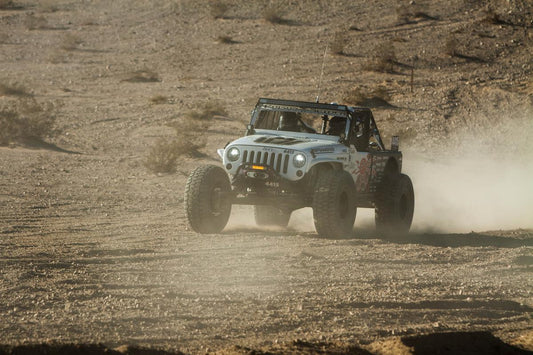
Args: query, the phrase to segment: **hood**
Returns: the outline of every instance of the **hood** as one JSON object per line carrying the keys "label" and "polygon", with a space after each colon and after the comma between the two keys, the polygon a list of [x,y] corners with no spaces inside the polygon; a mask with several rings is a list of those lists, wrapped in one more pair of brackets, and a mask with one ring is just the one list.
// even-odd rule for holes
{"label": "hood", "polygon": [[231,142],[228,146],[238,145],[271,147],[276,148],[290,149],[309,152],[313,149],[329,148],[333,151],[336,146],[346,148],[346,147],[338,142],[339,138],[335,136],[293,132],[282,132],[276,131],[276,135],[262,132],[262,130],[257,130],[256,134],[243,137]]}

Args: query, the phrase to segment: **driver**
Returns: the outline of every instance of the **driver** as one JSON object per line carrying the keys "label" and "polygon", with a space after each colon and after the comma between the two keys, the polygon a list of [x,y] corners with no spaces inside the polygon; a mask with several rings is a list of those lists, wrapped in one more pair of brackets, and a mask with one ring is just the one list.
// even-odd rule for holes
{"label": "driver", "polygon": [[299,124],[300,119],[299,118],[299,114],[298,114],[294,112],[284,112],[279,116],[279,121],[278,130],[286,131],[301,132],[301,128]]}
{"label": "driver", "polygon": [[334,116],[329,121],[329,127],[327,131],[326,130],[326,134],[331,135],[339,136],[343,133],[345,133],[346,123],[346,117]]}

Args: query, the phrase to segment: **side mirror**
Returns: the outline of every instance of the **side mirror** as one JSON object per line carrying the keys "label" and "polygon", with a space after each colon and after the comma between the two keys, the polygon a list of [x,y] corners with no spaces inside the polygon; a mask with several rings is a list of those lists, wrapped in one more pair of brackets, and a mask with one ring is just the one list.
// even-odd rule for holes
{"label": "side mirror", "polygon": [[252,124],[248,124],[247,127],[245,135],[247,136],[250,135],[254,135],[256,133],[253,125]]}

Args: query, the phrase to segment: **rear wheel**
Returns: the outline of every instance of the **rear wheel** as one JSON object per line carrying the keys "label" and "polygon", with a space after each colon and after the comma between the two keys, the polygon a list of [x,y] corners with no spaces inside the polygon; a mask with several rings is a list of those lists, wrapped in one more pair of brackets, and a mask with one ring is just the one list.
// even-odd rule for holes
{"label": "rear wheel", "polygon": [[292,212],[288,212],[273,206],[257,205],[254,208],[254,213],[256,224],[260,226],[272,226],[287,227],[288,223]]}
{"label": "rear wheel", "polygon": [[315,187],[313,199],[313,213],[315,228],[320,236],[332,238],[336,238],[348,236],[352,234],[356,214],[355,197],[355,188],[352,177],[344,171],[327,170],[329,171],[322,171],[318,177]]}
{"label": "rear wheel", "polygon": [[217,233],[223,230],[228,221],[231,210],[231,202],[228,197],[231,187],[228,176],[222,168],[212,165],[207,165],[196,168],[190,175],[186,184],[184,198],[184,204],[186,216],[191,229],[199,233]]}
{"label": "rear wheel", "polygon": [[408,175],[402,174],[394,174],[385,178],[378,192],[376,202],[375,217],[376,227],[379,232],[389,236],[396,234],[404,234],[408,232],[411,226],[414,213],[414,192],[412,183]]}

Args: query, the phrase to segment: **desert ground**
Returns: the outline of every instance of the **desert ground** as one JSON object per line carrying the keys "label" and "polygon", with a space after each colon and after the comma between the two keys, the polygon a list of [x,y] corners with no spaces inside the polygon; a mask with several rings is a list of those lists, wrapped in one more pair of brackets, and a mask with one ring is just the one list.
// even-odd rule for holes
{"label": "desert ground", "polygon": [[[146,352],[246,354],[259,353],[415,354],[451,353],[520,354],[533,352],[533,142],[533,45],[533,4],[525,0],[369,1],[249,1],[137,0],[21,1],[0,1],[0,353],[31,352],[141,353]],[[314,101],[318,94],[321,101],[371,106],[387,145],[392,135],[400,135],[405,171],[414,181],[416,200],[414,223],[410,235],[386,238],[374,231],[372,210],[359,210],[353,235],[337,240],[318,238],[308,209],[295,212],[287,229],[256,228],[250,207],[236,206],[223,234],[200,235],[188,230],[183,209],[183,190],[188,174],[200,164],[220,164],[215,150],[242,135],[258,97]],[[169,172],[153,170],[153,152],[158,142],[188,140],[198,145],[192,150],[179,146],[176,164]],[[218,108],[216,114],[201,116],[206,106]],[[190,124],[196,116],[201,125]]]}

